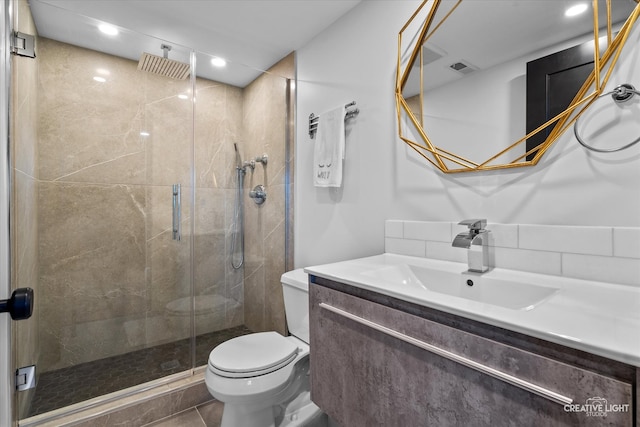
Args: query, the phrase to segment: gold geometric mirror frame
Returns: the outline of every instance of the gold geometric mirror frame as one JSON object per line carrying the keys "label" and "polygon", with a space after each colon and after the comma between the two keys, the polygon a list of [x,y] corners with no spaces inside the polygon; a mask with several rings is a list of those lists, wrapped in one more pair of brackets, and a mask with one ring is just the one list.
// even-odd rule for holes
{"label": "gold geometric mirror frame", "polygon": [[[420,73],[420,105],[423,101],[423,62],[422,58],[423,46],[463,0],[458,0],[439,22],[434,22],[435,16],[443,0],[424,0],[400,31],[398,37],[398,55],[395,94],[399,137],[421,156],[444,173],[453,173],[504,169],[535,165],[549,148],[603,92],[630,32],[640,13],[640,3],[634,8],[617,34],[612,38],[611,0],[606,0],[607,32],[606,49],[602,54],[599,43],[598,0],[593,0],[594,68],[566,110],[559,114],[507,147],[492,155],[484,161],[473,161],[433,143],[422,124],[403,95],[403,91],[415,63],[419,59]],[[420,15],[422,10],[428,2],[432,2],[431,9],[427,12],[418,34],[407,34],[407,38],[411,40],[410,55],[405,67],[401,66],[403,34]],[[527,151],[523,147],[527,139],[553,125],[548,137],[540,145],[520,155],[517,153]],[[507,162],[499,162],[508,152],[515,153]],[[416,136],[407,131],[403,123],[410,125]],[[587,93],[592,86],[594,91]],[[418,138],[422,141],[416,141],[411,138]],[[637,4],[640,0],[634,0]]]}

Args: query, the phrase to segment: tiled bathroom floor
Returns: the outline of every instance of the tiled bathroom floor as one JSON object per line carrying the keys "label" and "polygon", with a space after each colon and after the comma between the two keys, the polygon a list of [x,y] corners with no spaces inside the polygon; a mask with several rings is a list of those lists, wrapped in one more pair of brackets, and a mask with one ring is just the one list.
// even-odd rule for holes
{"label": "tiled bathroom floor", "polygon": [[[44,373],[39,378],[35,393],[28,416],[33,416],[146,382],[189,369],[191,365],[190,348],[190,339],[178,341],[78,365]],[[196,366],[201,366],[207,363],[209,353],[217,345],[233,337],[252,333],[243,325],[237,327],[198,336],[196,340]]]}
{"label": "tiled bathroom floor", "polygon": [[224,406],[221,402],[213,401],[188,410],[163,420],[162,420],[143,426],[146,427],[219,427],[221,422],[223,407]]}

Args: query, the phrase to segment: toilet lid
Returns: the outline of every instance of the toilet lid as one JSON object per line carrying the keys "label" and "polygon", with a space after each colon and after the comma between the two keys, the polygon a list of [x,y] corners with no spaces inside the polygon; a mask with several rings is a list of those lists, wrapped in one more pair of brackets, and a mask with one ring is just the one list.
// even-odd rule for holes
{"label": "toilet lid", "polygon": [[237,378],[251,377],[265,374],[277,370],[291,362],[296,356],[299,348],[291,341],[276,332],[261,332],[237,337],[227,341],[214,348],[209,357],[209,365],[216,374],[223,376]]}

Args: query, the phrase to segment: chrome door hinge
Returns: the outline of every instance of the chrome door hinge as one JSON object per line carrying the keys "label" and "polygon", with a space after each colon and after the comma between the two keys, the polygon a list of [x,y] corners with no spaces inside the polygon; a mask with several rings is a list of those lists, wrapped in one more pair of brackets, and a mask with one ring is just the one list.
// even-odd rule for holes
{"label": "chrome door hinge", "polygon": [[17,55],[26,57],[35,58],[35,37],[31,35],[26,34],[19,32],[15,32],[11,38],[11,52]]}
{"label": "chrome door hinge", "polygon": [[35,387],[36,383],[36,368],[35,364],[30,366],[24,367],[16,369],[16,391],[22,391],[27,390]]}

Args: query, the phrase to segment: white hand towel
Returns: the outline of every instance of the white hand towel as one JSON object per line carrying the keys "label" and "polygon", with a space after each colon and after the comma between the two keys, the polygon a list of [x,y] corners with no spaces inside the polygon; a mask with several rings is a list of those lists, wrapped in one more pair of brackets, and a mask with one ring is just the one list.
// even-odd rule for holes
{"label": "white hand towel", "polygon": [[314,151],[314,185],[317,187],[341,187],[342,183],[343,162],[345,150],[345,107],[341,106],[324,113],[319,116]]}

